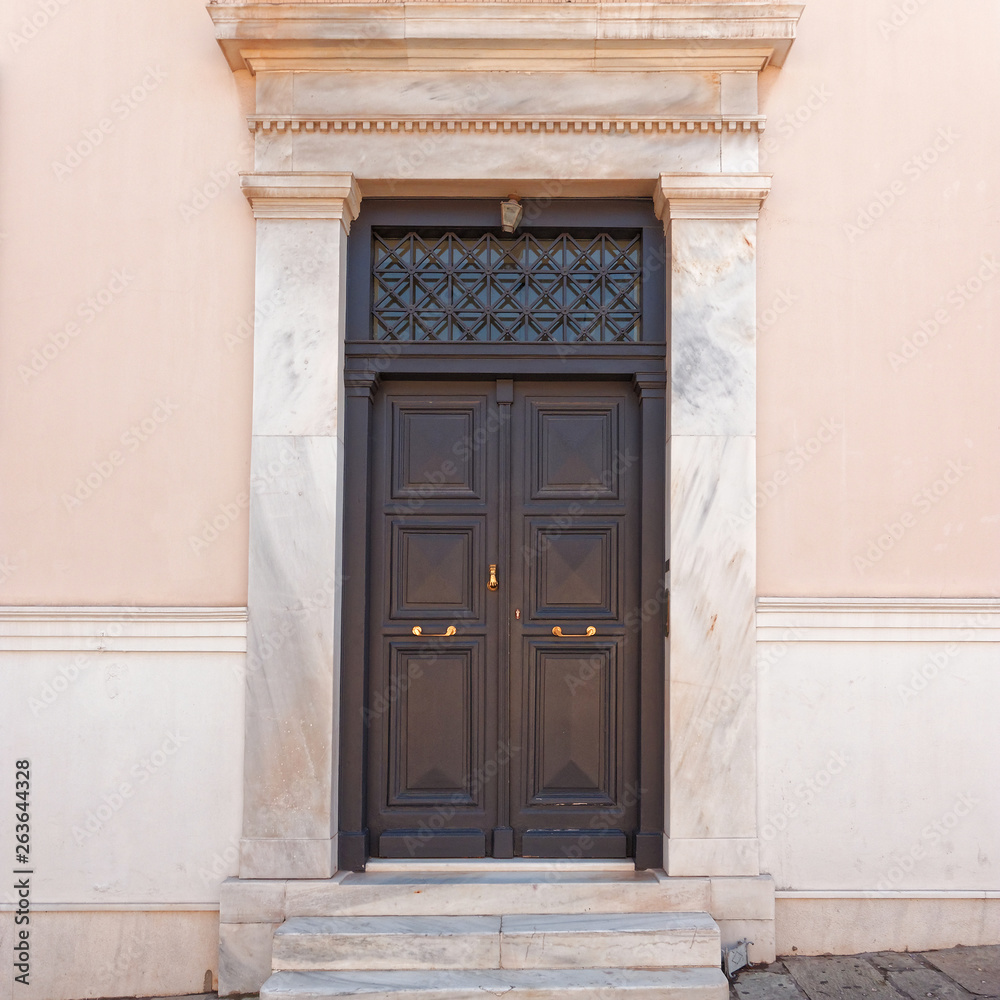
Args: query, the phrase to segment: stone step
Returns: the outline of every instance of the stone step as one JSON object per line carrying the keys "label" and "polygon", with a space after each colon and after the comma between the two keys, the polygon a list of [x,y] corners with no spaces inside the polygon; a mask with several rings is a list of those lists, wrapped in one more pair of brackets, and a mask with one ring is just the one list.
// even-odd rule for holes
{"label": "stone step", "polygon": [[282,971],[272,974],[260,991],[260,1000],[330,1000],[342,997],[362,997],[366,1000],[482,1000],[485,995],[501,996],[506,1000],[592,1000],[599,997],[621,997],[630,1000],[728,1000],[728,984],[719,968],[683,968],[677,969],[573,969],[394,971],[346,972],[324,971]]}
{"label": "stone step", "polygon": [[711,884],[708,878],[670,878],[654,871],[556,871],[507,870],[479,872],[382,872],[342,873],[330,879],[289,881],[285,891],[285,916],[452,915],[501,915],[505,913],[602,913],[708,911],[711,907]]}
{"label": "stone step", "polygon": [[719,928],[707,913],[515,914],[488,916],[321,917],[289,919],[276,930],[273,941],[273,970],[309,970],[562,969],[611,967],[632,968],[718,966],[721,952]]}

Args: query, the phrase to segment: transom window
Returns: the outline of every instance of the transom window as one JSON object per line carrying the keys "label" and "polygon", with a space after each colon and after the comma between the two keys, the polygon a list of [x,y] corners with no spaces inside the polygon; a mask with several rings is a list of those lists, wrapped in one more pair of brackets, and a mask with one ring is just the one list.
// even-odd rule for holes
{"label": "transom window", "polygon": [[627,343],[641,340],[642,239],[640,230],[573,232],[535,229],[513,234],[491,231],[373,228],[372,233],[371,338],[376,341],[417,342],[512,342]]}

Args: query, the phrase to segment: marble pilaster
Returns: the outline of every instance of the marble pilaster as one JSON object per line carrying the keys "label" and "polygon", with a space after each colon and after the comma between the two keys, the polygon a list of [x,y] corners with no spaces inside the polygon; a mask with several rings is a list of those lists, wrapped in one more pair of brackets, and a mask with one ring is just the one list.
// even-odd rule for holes
{"label": "marble pilaster", "polygon": [[329,877],[335,869],[337,828],[335,752],[337,738],[340,625],[338,618],[340,584],[343,459],[338,408],[342,397],[347,235],[361,199],[351,174],[253,175],[244,178],[243,187],[257,219],[257,268],[254,349],[255,375],[251,474],[248,656],[243,835],[240,860],[241,878]]}
{"label": "marble pilaster", "polygon": [[760,174],[663,175],[653,191],[657,210],[664,223],[671,258],[670,315],[670,438],[669,442],[671,607],[669,646],[668,739],[669,778],[665,862],[669,875],[753,875],[759,872],[756,821],[756,679],[754,674],[755,518],[732,516],[753,498],[755,486],[755,277],[756,219],[770,179]]}

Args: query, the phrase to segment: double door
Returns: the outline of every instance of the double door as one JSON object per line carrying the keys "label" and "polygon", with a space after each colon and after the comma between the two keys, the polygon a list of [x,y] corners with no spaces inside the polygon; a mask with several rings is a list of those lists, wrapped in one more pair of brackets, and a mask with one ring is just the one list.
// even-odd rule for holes
{"label": "double door", "polygon": [[641,480],[638,405],[630,383],[619,381],[483,381],[442,382],[384,381],[374,402],[370,484],[369,673],[366,699],[367,811],[373,857],[629,857],[634,851],[639,799],[639,650],[641,625],[639,507]]}

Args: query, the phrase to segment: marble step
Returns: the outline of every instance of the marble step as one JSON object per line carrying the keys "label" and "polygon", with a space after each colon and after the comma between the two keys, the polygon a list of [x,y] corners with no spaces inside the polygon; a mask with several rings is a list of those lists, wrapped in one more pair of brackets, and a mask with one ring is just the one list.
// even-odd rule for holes
{"label": "marble step", "polygon": [[468,915],[501,915],[505,913],[602,913],[708,911],[711,907],[711,884],[708,878],[669,878],[659,871],[554,871],[525,871],[447,872],[383,872],[341,873],[328,880],[289,880],[285,890],[285,916]]}
{"label": "marble step", "polygon": [[721,951],[719,929],[708,913],[514,914],[495,916],[324,917],[289,919],[276,930],[273,940],[273,970],[417,970],[635,968],[719,966]]}
{"label": "marble step", "polygon": [[619,997],[631,1000],[728,1000],[728,984],[719,968],[666,969],[468,970],[352,972],[316,971],[282,971],[272,974],[260,991],[260,1000],[331,1000],[343,997],[361,997],[365,1000],[480,1000],[489,995],[507,1000],[593,1000],[600,997]]}

